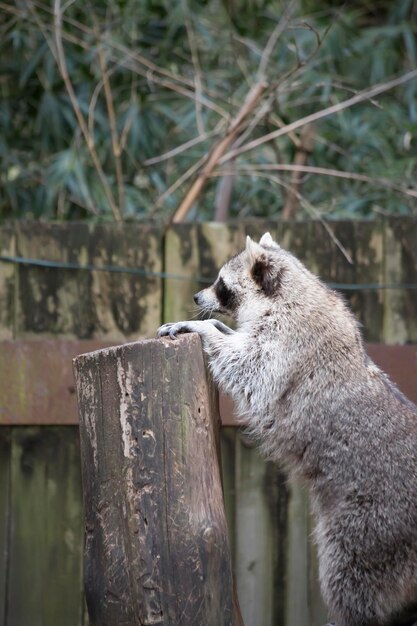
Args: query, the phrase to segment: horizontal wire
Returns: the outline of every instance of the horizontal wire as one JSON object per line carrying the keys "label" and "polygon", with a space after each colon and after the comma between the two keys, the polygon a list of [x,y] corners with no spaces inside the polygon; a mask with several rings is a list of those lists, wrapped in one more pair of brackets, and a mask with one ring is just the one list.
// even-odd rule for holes
{"label": "horizontal wire", "polygon": [[[79,264],[71,262],[61,262],[15,256],[0,255],[0,262],[10,263],[55,269],[90,271],[99,271],[113,273],[122,273],[147,277],[156,278],[179,280],[198,283],[205,283],[210,284],[214,282],[215,278],[210,278],[199,276],[192,277],[138,268],[132,268],[123,266],[105,265]],[[335,283],[331,282],[325,284],[334,289],[343,291],[378,290],[417,290],[417,283],[386,284],[374,283]]]}
{"label": "horizontal wire", "polygon": [[132,268],[123,266],[103,265],[98,266],[90,264],[79,264],[71,262],[62,262],[45,260],[14,256],[10,256],[0,255],[0,262],[11,263],[36,266],[45,268],[74,270],[91,271],[98,271],[114,273],[121,273],[167,279],[183,280],[197,282],[204,282],[210,284],[215,279],[199,277],[196,278],[156,271],[139,268]]}

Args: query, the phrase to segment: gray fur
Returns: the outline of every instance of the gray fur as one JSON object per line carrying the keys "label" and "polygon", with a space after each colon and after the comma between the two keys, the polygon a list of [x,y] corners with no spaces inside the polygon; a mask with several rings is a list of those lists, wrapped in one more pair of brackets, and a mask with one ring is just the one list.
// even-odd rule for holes
{"label": "gray fur", "polygon": [[[195,331],[200,334],[215,380],[236,401],[241,418],[246,422],[267,457],[286,466],[290,474],[308,482],[316,523],[315,538],[318,546],[320,579],[322,592],[337,626],[380,626],[392,623],[417,600],[417,407],[405,398],[389,379],[366,355],[356,320],[340,297],[324,285],[293,256],[282,249],[266,233],[258,244],[248,238],[246,249],[220,269],[223,303],[218,302],[215,285],[196,294],[195,300],[203,309],[231,314],[238,324],[236,332],[214,320],[173,323],[161,326],[159,336]],[[227,289],[233,295],[230,309]]]}

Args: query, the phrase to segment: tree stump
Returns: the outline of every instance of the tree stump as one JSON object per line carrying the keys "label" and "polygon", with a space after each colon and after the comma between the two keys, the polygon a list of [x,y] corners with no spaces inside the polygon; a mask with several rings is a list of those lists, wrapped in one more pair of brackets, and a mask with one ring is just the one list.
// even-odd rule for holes
{"label": "tree stump", "polygon": [[91,626],[175,625],[192,626],[216,626],[241,624],[240,613],[234,597],[230,554],[224,510],[218,451],[218,411],[214,388],[208,380],[199,336],[186,334],[175,341],[169,339],[145,340],[78,356],[73,360],[79,407],[86,533],[85,560],[85,588]]}

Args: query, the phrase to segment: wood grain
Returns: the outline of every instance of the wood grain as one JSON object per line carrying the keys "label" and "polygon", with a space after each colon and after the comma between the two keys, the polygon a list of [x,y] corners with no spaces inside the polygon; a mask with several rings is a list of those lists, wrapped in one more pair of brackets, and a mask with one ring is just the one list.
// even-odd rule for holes
{"label": "wood grain", "polygon": [[80,470],[80,460],[77,429],[73,427],[66,428],[32,427],[11,429],[11,461],[10,474],[8,563],[5,626],[32,626],[36,624],[47,626],[75,626],[81,623],[82,607],[82,569],[81,565],[82,521]]}
{"label": "wood grain", "polygon": [[187,335],[174,342],[165,339],[142,341],[81,356],[74,360],[79,406],[87,540],[86,545],[86,596],[92,625],[172,624],[196,626],[239,624],[239,617],[234,602],[230,554],[224,510],[215,431],[219,426],[216,403],[207,381],[200,340],[196,335]]}

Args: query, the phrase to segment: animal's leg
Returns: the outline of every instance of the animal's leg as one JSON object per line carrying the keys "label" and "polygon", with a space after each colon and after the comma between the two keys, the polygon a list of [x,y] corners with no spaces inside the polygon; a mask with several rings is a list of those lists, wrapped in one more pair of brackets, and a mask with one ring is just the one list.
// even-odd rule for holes
{"label": "animal's leg", "polygon": [[203,321],[184,321],[167,323],[161,326],[158,330],[158,337],[169,336],[173,339],[175,339],[177,334],[189,332],[195,332],[205,338],[211,336],[217,337],[221,336],[219,331],[213,323],[209,320],[205,320]]}
{"label": "animal's leg", "polygon": [[236,332],[225,324],[220,321],[216,319],[207,319],[209,320],[204,320],[210,323],[221,332],[228,335],[233,334]]}

